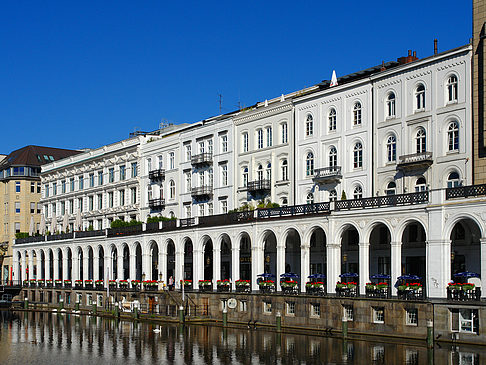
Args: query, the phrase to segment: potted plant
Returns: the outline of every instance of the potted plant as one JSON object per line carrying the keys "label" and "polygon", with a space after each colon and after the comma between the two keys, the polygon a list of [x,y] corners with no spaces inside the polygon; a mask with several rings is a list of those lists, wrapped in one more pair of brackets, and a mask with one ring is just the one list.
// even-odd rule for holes
{"label": "potted plant", "polygon": [[38,279],[37,282],[37,286],[40,287],[44,287],[44,285],[45,281],[42,279]]}
{"label": "potted plant", "polygon": [[104,289],[104,280],[100,280],[100,279],[95,281],[95,285],[96,289],[100,290]]}
{"label": "potted plant", "polygon": [[109,288],[111,289],[115,289],[117,287],[117,283],[116,280],[109,280]]}
{"label": "potted plant", "polygon": [[63,284],[63,281],[60,279],[56,279],[55,282],[55,287],[57,288],[61,288]]}
{"label": "potted plant", "polygon": [[45,283],[46,287],[50,288],[51,286],[52,288],[52,279],[46,279]]}
{"label": "potted plant", "polygon": [[220,280],[217,280],[217,291],[220,292],[229,292],[231,288],[231,283],[229,279],[224,279]]}
{"label": "potted plant", "polygon": [[72,283],[71,280],[67,279],[65,280],[64,281],[64,287],[72,287]]}
{"label": "potted plant", "polygon": [[192,280],[186,279],[184,280],[180,280],[180,282],[181,286],[188,287],[192,286]]}
{"label": "potted plant", "polygon": [[92,288],[93,286],[93,280],[89,279],[88,279],[84,281],[85,287],[88,288]]}
{"label": "potted plant", "polygon": [[262,292],[270,292],[274,291],[275,287],[275,282],[272,280],[262,280],[258,282],[261,293]]}
{"label": "potted plant", "polygon": [[294,293],[297,289],[298,285],[297,281],[293,280],[284,280],[286,281],[281,281],[280,284],[281,287],[283,292],[292,293]]}
{"label": "potted plant", "polygon": [[128,288],[128,280],[119,280],[119,288],[126,289]]}
{"label": "potted plant", "polygon": [[138,280],[131,280],[131,285],[132,289],[140,289],[140,281]]}
{"label": "potted plant", "polygon": [[245,292],[250,291],[250,280],[246,280],[240,279],[235,282],[236,290],[238,292]]}
{"label": "potted plant", "polygon": [[30,279],[29,282],[30,287],[36,287],[37,285],[37,280],[35,279]]}
{"label": "potted plant", "polygon": [[75,288],[78,289],[83,287],[83,280],[77,279],[79,280],[75,280]]}
{"label": "potted plant", "polygon": [[143,281],[144,290],[153,291],[155,291],[156,290],[158,286],[158,282],[155,280],[145,280],[147,281]]}
{"label": "potted plant", "polygon": [[212,281],[210,280],[199,280],[198,285],[199,283],[199,290],[202,291],[211,291],[212,287]]}

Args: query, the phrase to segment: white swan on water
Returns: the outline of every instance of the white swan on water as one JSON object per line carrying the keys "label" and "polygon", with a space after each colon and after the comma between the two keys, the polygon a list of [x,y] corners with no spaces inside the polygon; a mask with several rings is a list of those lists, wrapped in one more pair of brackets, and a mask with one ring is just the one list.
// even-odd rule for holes
{"label": "white swan on water", "polygon": [[161,331],[161,329],[159,325],[158,328],[154,329],[153,330],[154,333],[160,333]]}

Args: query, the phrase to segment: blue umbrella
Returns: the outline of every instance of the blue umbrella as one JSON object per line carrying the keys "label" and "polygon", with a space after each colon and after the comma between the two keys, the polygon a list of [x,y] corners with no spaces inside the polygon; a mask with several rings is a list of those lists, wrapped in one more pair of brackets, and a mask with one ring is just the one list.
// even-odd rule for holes
{"label": "blue umbrella", "polygon": [[476,273],[467,271],[466,272],[462,272],[460,273],[454,274],[454,277],[470,278],[472,277],[476,278],[480,278],[480,275]]}
{"label": "blue umbrella", "polygon": [[280,275],[281,278],[298,278],[299,276],[297,274],[293,273],[289,272],[291,273],[285,273]]}
{"label": "blue umbrella", "polygon": [[260,274],[257,276],[264,278],[276,277],[274,276],[276,275],[269,273],[262,273],[264,274]]}
{"label": "blue umbrella", "polygon": [[420,277],[416,275],[403,275],[399,277],[396,279],[405,280],[421,280],[421,277]]}
{"label": "blue umbrella", "polygon": [[323,274],[317,273],[319,274],[313,274],[308,276],[308,278],[313,279],[323,279],[327,277],[325,276],[327,275]]}
{"label": "blue umbrella", "polygon": [[346,273],[338,275],[341,277],[350,278],[355,278],[359,276],[357,273]]}
{"label": "blue umbrella", "polygon": [[371,279],[390,279],[390,275],[382,274],[378,274],[370,276]]}

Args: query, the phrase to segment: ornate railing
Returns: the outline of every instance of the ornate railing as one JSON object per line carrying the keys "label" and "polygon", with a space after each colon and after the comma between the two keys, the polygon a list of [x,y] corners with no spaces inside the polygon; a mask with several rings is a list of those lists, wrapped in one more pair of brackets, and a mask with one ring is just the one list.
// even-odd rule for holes
{"label": "ornate railing", "polygon": [[73,232],[69,232],[71,233],[66,233],[54,235],[51,235],[47,236],[47,241],[54,241],[59,240],[72,239],[73,237]]}
{"label": "ornate railing", "polygon": [[184,219],[180,219],[180,227],[187,227],[194,226],[195,224],[195,218],[186,218]]}
{"label": "ornate railing", "polygon": [[380,207],[388,206],[407,205],[415,204],[428,203],[429,195],[428,191],[421,192],[405,194],[390,195],[375,197],[358,199],[335,201],[335,210],[338,211],[343,210],[358,209]]}
{"label": "ornate railing", "polygon": [[165,205],[165,199],[158,198],[156,199],[150,199],[149,201],[149,205],[150,209],[162,209]]}
{"label": "ornate railing", "polygon": [[142,231],[143,226],[142,224],[138,224],[138,225],[129,226],[125,227],[111,228],[107,230],[107,236],[109,237],[127,235],[131,235],[140,234]]}
{"label": "ornate railing", "polygon": [[18,244],[30,243],[39,242],[45,241],[45,236],[35,236],[31,237],[19,238],[15,240],[15,243]]}
{"label": "ornate railing", "polygon": [[213,191],[213,186],[208,185],[208,186],[193,187],[191,190],[191,195],[194,196],[201,196],[212,195]]}
{"label": "ornate railing", "polygon": [[262,180],[257,180],[248,182],[247,186],[247,190],[250,191],[258,191],[271,190],[271,181],[267,179],[260,179]]}
{"label": "ornate railing", "polygon": [[202,154],[193,155],[191,158],[191,164],[193,165],[204,164],[208,164],[212,163],[212,153],[200,153]]}
{"label": "ornate railing", "polygon": [[399,156],[398,160],[398,164],[406,164],[421,163],[425,161],[431,161],[432,159],[432,152],[423,152],[419,153],[411,154]]}
{"label": "ornate railing", "polygon": [[480,301],[481,297],[481,288],[475,288],[468,290],[456,289],[448,287],[447,290],[447,298],[448,300],[457,301]]}
{"label": "ornate railing", "polygon": [[329,166],[331,167],[326,167],[322,168],[314,169],[314,174],[313,179],[316,180],[338,179],[340,179],[342,176],[341,170],[341,166]]}
{"label": "ornate railing", "polygon": [[234,224],[248,222],[254,220],[254,211],[243,211],[241,212],[234,212],[225,214],[206,216],[199,217],[199,226],[206,227]]}
{"label": "ornate railing", "polygon": [[158,170],[153,170],[149,172],[149,179],[153,181],[163,180],[165,177],[165,169],[156,169]]}
{"label": "ornate railing", "polygon": [[480,196],[486,196],[486,184],[482,184],[480,185],[473,185],[456,187],[448,188],[446,190],[446,199],[461,198],[473,197]]}
{"label": "ornate railing", "polygon": [[103,236],[106,234],[105,230],[94,230],[92,231],[83,231],[75,232],[75,238],[81,238],[92,237]]}
{"label": "ornate railing", "polygon": [[258,213],[257,217],[260,219],[265,218],[288,216],[304,215],[313,214],[326,213],[330,213],[330,202],[325,202],[323,203],[317,203],[300,205],[272,208],[258,209]]}

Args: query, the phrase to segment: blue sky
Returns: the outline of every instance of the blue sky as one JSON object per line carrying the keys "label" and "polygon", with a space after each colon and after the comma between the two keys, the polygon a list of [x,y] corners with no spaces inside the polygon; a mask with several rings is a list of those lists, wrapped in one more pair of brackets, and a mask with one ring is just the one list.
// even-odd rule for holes
{"label": "blue sky", "polygon": [[0,4],[0,117],[3,133],[1,154],[29,144],[66,148],[94,148],[126,138],[135,129],[148,131],[156,129],[161,119],[174,123],[193,122],[219,114],[219,94],[223,94],[222,113],[237,110],[238,102],[246,106],[312,85],[330,77],[334,68],[339,76],[404,56],[410,48],[421,58],[433,54],[433,39],[438,38],[440,52],[466,44],[472,35],[472,0],[451,1],[447,0],[392,2],[308,1],[222,2],[204,1],[146,1],[119,1],[93,2],[37,1],[7,1]]}

